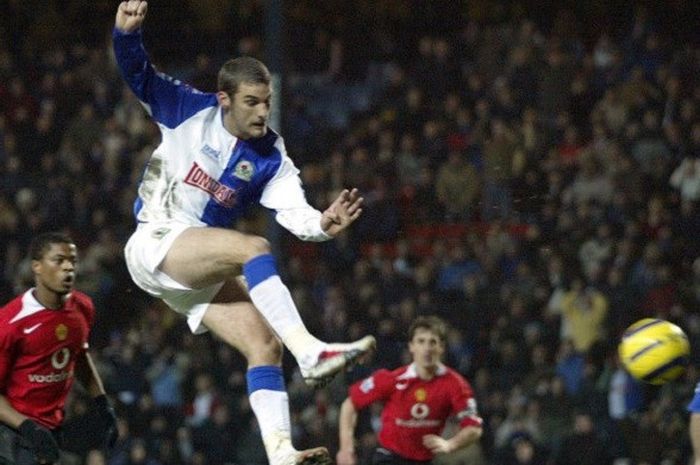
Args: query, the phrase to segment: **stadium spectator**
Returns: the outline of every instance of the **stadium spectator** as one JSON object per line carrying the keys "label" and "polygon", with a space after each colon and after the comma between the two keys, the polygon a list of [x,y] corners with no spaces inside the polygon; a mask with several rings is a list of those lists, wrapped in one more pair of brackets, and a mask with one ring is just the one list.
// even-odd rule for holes
{"label": "stadium spectator", "polygon": [[575,350],[585,355],[594,344],[601,341],[606,337],[605,330],[605,319],[608,313],[608,301],[604,294],[591,286],[586,286],[581,279],[574,279],[571,285],[571,290],[563,295],[561,304],[562,308],[562,318],[563,322],[569,330],[569,336]]}
{"label": "stadium spectator", "polygon": [[478,175],[474,167],[468,162],[460,151],[452,150],[448,155],[448,160],[439,166],[435,182],[437,198],[444,212],[444,221],[449,222],[456,222],[469,221],[472,216],[475,202],[481,187]]}
{"label": "stadium spectator", "polygon": [[483,185],[482,218],[486,220],[506,219],[510,217],[512,204],[511,189],[511,182],[514,176],[514,158],[516,150],[516,140],[509,125],[503,120],[495,118],[490,123],[490,132],[483,144],[484,180]]}
{"label": "stadium spectator", "polygon": [[599,464],[603,465],[611,463],[611,459],[608,454],[605,445],[598,435],[599,433],[596,424],[590,414],[586,412],[580,411],[574,415],[573,424],[573,431],[564,438],[562,444],[555,461],[556,465],[590,465]]}
{"label": "stadium spectator", "polygon": [[684,158],[678,167],[673,170],[669,181],[672,186],[679,190],[682,199],[685,201],[697,202],[700,198],[700,158]]}

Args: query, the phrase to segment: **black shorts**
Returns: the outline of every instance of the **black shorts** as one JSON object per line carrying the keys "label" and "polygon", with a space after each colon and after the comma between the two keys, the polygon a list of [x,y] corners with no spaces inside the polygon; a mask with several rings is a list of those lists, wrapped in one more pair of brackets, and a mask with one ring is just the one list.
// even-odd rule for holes
{"label": "black shorts", "polygon": [[423,461],[411,460],[400,456],[387,449],[380,447],[378,447],[375,451],[372,458],[372,465],[431,465],[431,460]]}
{"label": "black shorts", "polygon": [[[92,449],[101,449],[104,445],[105,430],[99,423],[99,419],[92,410],[85,414],[72,419],[52,431],[61,452],[70,454],[83,455]],[[31,450],[26,442],[16,430],[0,422],[0,465],[38,465]]]}
{"label": "black shorts", "polygon": [[[0,465],[38,465],[34,453],[29,447],[25,440],[20,436],[16,430],[4,424],[0,424]],[[59,441],[58,433],[54,432],[55,437]]]}

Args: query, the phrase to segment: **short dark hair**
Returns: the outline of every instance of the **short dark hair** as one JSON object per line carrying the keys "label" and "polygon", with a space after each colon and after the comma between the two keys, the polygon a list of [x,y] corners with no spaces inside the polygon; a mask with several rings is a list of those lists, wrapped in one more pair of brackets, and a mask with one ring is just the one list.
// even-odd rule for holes
{"label": "short dark hair", "polygon": [[410,342],[418,329],[425,329],[437,335],[440,341],[444,343],[446,341],[447,329],[447,325],[440,317],[430,315],[432,316],[420,316],[416,318],[410,326],[408,333]]}
{"label": "short dark hair", "polygon": [[251,57],[245,56],[229,60],[221,67],[218,73],[217,85],[219,91],[223,91],[231,96],[235,95],[241,83],[270,84],[271,80],[271,76],[267,67],[260,61]]}
{"label": "short dark hair", "polygon": [[40,234],[33,238],[29,247],[29,258],[32,260],[41,260],[52,244],[74,244],[74,241],[66,234],[59,232],[48,232]]}

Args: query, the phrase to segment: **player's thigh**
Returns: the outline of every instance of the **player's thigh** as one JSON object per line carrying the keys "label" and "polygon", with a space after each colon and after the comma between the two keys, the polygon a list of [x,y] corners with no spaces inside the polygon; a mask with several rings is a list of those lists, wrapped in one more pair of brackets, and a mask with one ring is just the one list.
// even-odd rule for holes
{"label": "player's thigh", "polygon": [[281,363],[282,348],[281,343],[262,315],[249,300],[247,293],[238,281],[227,281],[217,295],[209,305],[203,317],[202,322],[209,330],[225,342],[239,350],[247,358],[249,366],[270,365],[277,365]]}
{"label": "player's thigh", "polygon": [[246,262],[251,258],[261,254],[269,252],[269,243],[262,237],[246,234],[234,230],[206,227],[191,227],[180,233],[169,249],[159,267],[163,272],[178,282],[189,287],[198,288],[206,287],[232,278],[240,273],[242,264]]}
{"label": "player's thigh", "polygon": [[36,458],[34,451],[26,447],[17,447],[15,454],[15,465],[40,465]]}

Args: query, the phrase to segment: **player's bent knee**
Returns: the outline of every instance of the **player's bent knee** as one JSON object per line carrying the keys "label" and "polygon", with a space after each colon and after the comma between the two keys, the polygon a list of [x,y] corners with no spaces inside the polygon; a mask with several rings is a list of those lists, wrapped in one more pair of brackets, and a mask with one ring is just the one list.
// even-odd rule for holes
{"label": "player's bent knee", "polygon": [[278,337],[271,333],[268,333],[267,337],[258,339],[252,343],[248,354],[246,354],[250,365],[277,365],[281,363],[283,348],[282,344]]}
{"label": "player's bent knee", "polygon": [[249,255],[248,259],[251,259],[257,256],[265,254],[269,254],[271,252],[271,248],[270,244],[268,240],[262,237],[258,236],[249,236],[246,245],[246,249]]}

